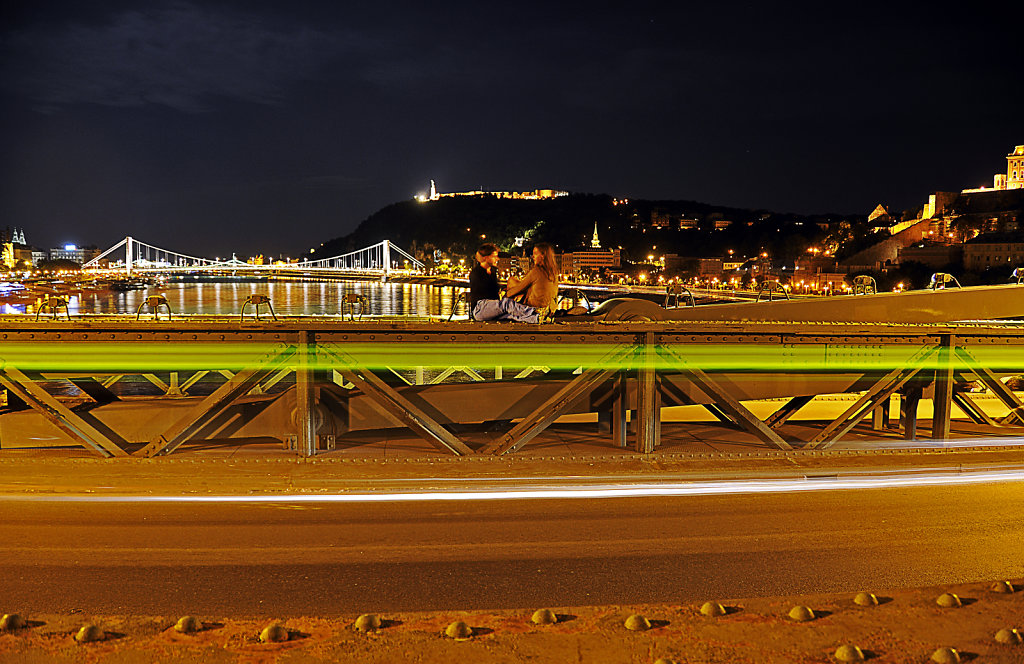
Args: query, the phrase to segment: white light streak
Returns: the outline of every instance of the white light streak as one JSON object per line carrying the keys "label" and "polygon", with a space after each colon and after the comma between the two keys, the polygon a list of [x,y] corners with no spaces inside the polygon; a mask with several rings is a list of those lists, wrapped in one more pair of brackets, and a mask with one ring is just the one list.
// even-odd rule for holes
{"label": "white light streak", "polygon": [[[42,495],[20,494],[1,496],[0,500],[56,502],[157,503],[367,503],[512,500],[673,497],[829,491],[872,489],[957,486],[1024,481],[1024,467],[1010,470],[957,472],[953,471],[840,478],[830,476],[775,479],[613,484],[589,484],[582,486],[549,486],[542,488],[531,488],[411,491],[317,494],[230,495]],[[553,484],[556,479],[542,478],[544,482]]]}

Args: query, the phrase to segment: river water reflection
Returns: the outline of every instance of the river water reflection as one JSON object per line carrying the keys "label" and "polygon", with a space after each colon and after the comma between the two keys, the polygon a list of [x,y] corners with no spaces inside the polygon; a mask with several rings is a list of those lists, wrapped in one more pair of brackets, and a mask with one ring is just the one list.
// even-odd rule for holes
{"label": "river water reflection", "polygon": [[[269,296],[275,312],[280,315],[341,315],[344,295],[353,294],[365,297],[369,304],[368,314],[378,315],[449,316],[462,289],[449,286],[440,287],[423,284],[397,283],[383,283],[372,281],[345,281],[315,282],[226,280],[219,282],[173,282],[125,292],[111,291],[86,291],[71,294],[69,309],[71,314],[135,314],[148,295],[165,295],[173,314],[238,315],[247,297],[256,294]],[[465,303],[458,302],[456,316],[465,315]],[[7,311],[26,311],[24,306]],[[249,304],[246,313],[251,316],[252,308]],[[266,312],[266,307],[261,307],[261,315]]]}

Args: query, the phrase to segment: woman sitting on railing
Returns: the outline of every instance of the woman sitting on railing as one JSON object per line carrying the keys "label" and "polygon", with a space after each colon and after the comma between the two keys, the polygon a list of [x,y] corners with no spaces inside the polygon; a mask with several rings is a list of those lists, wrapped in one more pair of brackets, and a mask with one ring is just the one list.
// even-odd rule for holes
{"label": "woman sitting on railing", "polygon": [[521,295],[525,295],[525,303],[534,309],[541,321],[557,308],[558,286],[558,272],[553,246],[547,243],[538,243],[533,250],[533,266],[522,280],[510,277],[505,297],[515,299]]}

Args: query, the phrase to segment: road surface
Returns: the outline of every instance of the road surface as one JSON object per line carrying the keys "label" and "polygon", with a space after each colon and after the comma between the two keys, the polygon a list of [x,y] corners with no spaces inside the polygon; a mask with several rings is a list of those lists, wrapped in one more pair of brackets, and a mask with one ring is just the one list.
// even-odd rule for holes
{"label": "road surface", "polygon": [[274,503],[81,502],[0,498],[0,612],[65,613],[175,615],[187,612],[221,617],[327,615],[345,612],[512,608],[678,602],[813,593],[875,590],[1024,577],[1024,481],[991,484],[708,496],[364,503]]}

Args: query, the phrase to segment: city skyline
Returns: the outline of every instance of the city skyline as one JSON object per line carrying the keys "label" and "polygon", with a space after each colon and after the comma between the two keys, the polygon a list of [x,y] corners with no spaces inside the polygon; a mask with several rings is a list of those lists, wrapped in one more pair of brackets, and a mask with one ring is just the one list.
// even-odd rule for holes
{"label": "city skyline", "polygon": [[3,11],[0,134],[8,148],[0,162],[0,225],[24,228],[33,245],[110,244],[131,233],[162,245],[186,238],[210,252],[299,253],[350,230],[380,207],[416,196],[433,177],[445,191],[552,189],[809,213],[868,214],[877,204],[906,209],[931,191],[990,185],[1001,154],[1021,140],[1011,27],[987,10],[962,8],[955,14],[927,14],[890,8],[772,9],[737,5],[692,9],[646,4],[604,11],[522,4],[503,13],[455,3],[432,9],[409,3],[403,11],[302,2],[286,6],[223,1],[210,3],[116,3],[97,8],[68,3],[16,3]]}

